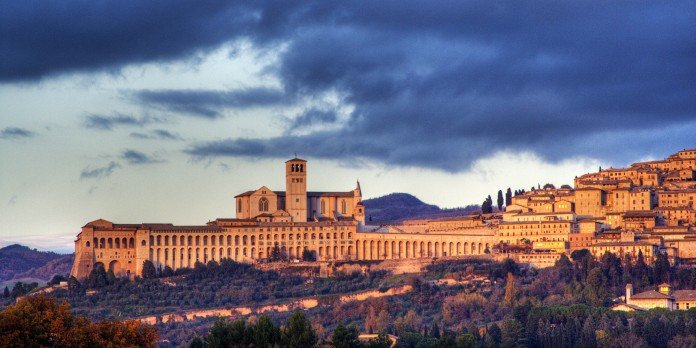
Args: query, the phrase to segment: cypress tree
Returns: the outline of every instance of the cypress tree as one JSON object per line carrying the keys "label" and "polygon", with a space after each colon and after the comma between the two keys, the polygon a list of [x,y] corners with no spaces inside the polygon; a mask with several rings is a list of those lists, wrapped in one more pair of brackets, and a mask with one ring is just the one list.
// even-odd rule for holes
{"label": "cypress tree", "polygon": [[153,263],[149,260],[145,260],[143,263],[143,267],[142,274],[143,279],[152,279],[157,277],[157,272]]}

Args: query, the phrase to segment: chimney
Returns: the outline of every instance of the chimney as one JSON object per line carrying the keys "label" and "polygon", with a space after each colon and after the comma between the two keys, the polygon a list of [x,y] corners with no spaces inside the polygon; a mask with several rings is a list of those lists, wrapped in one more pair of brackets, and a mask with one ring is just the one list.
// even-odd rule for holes
{"label": "chimney", "polygon": [[632,295],[633,295],[633,287],[630,283],[626,285],[626,289],[625,300],[626,304],[630,304],[630,300]]}

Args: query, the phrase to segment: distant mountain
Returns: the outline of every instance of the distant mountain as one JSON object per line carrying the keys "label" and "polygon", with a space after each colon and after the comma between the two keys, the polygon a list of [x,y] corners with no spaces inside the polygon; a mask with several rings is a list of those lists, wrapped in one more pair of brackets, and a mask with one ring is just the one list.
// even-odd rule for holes
{"label": "distant mountain", "polygon": [[425,203],[416,197],[406,193],[393,193],[384,196],[365,200],[363,202],[365,206],[367,224],[390,223],[399,222],[408,219],[429,219],[450,217],[468,215],[481,209],[478,205],[472,205],[461,208],[443,209],[435,205]]}
{"label": "distant mountain", "polygon": [[[13,278],[17,275],[24,273],[32,269],[46,266],[50,262],[67,256],[52,252],[40,251],[17,244],[13,244],[0,249],[0,281],[8,280]],[[54,265],[59,269],[58,265]]]}
{"label": "distant mountain", "polygon": [[29,269],[29,270],[15,275],[12,279],[23,278],[36,278],[48,281],[55,275],[69,275],[73,262],[74,257],[71,253],[70,255],[65,255],[48,262],[42,266]]}

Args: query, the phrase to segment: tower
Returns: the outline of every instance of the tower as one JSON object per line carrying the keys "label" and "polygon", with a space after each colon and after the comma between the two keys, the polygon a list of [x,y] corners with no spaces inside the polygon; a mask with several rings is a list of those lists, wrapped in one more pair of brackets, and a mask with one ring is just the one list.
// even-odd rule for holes
{"label": "tower", "polygon": [[293,159],[286,161],[286,186],[285,209],[290,215],[293,222],[307,222],[307,192],[306,185],[307,161],[297,158],[293,158]]}

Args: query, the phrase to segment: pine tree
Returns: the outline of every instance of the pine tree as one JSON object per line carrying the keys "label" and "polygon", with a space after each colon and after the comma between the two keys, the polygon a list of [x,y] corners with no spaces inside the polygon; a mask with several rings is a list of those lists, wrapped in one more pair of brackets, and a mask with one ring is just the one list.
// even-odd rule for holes
{"label": "pine tree", "polygon": [[355,326],[351,326],[347,328],[343,325],[339,324],[336,328],[333,333],[331,342],[334,348],[357,348],[362,347],[362,345],[358,338],[359,334],[358,330]]}
{"label": "pine tree", "polygon": [[291,348],[302,348],[315,346],[317,342],[317,336],[312,327],[310,322],[301,311],[295,311],[288,319],[283,332],[283,337],[284,345]]}
{"label": "pine tree", "polygon": [[507,190],[505,196],[505,205],[508,206],[512,204],[512,193],[511,188],[507,188]]}
{"label": "pine tree", "polygon": [[503,206],[504,202],[504,199],[502,190],[500,190],[498,191],[497,200],[497,206],[499,211],[502,211]]}

